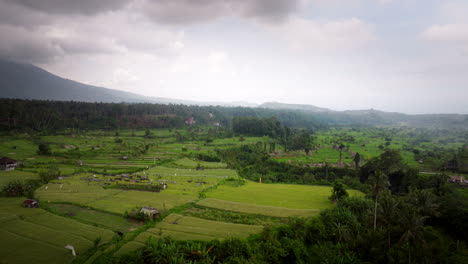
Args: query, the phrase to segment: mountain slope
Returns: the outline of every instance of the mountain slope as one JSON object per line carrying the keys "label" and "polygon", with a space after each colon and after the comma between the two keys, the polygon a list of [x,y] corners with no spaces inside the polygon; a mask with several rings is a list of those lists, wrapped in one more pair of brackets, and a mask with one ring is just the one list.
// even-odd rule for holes
{"label": "mountain slope", "polygon": [[38,67],[27,64],[21,64],[0,60],[0,79],[1,97],[8,98],[31,99],[68,101],[101,102],[151,102],[156,100],[137,94],[89,85],[62,78],[52,74]]}
{"label": "mountain slope", "polygon": [[21,64],[4,60],[0,60],[0,97],[5,98],[69,101],[96,102],[122,102],[135,103],[140,102],[169,104],[204,105],[241,106],[257,106],[246,102],[198,102],[189,100],[185,100],[157,97],[149,97],[133,93],[112,89],[83,84],[72,80],[62,78],[33,65],[27,64]]}

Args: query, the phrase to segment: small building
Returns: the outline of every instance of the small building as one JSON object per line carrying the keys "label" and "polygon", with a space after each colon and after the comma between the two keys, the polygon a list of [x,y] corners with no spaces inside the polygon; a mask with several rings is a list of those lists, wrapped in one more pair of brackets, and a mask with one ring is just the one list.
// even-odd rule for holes
{"label": "small building", "polygon": [[36,200],[32,199],[27,199],[23,201],[23,206],[26,208],[38,208],[39,206],[38,202]]}
{"label": "small building", "polygon": [[190,117],[185,120],[185,124],[190,125],[190,126],[195,124],[196,122],[193,116]]}
{"label": "small building", "polygon": [[1,158],[0,159],[0,170],[10,171],[15,169],[19,164],[18,161],[15,160],[7,157],[3,157]]}
{"label": "small building", "polygon": [[160,216],[159,210],[156,209],[148,206],[144,206],[139,212],[145,214],[148,218],[155,219]]}
{"label": "small building", "polygon": [[462,177],[461,175],[459,176],[449,176],[448,182],[451,183],[453,183],[463,185],[468,184],[468,180],[465,179],[463,175]]}

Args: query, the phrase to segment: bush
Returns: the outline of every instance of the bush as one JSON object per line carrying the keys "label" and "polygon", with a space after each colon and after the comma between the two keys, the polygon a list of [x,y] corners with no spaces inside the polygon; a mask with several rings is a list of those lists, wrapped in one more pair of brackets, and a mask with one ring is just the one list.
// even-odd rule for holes
{"label": "bush", "polygon": [[35,180],[32,180],[24,181],[15,180],[10,182],[7,185],[2,188],[1,192],[0,192],[2,196],[11,197],[25,197],[33,199],[34,197],[34,191],[37,187],[41,186],[40,185],[39,181]]}
{"label": "bush", "polygon": [[43,183],[47,183],[52,180],[56,179],[61,175],[61,171],[55,166],[51,166],[43,170],[39,171],[39,176],[41,180]]}
{"label": "bush", "polygon": [[49,144],[43,143],[41,143],[38,145],[38,149],[37,154],[40,155],[51,155],[52,153],[50,149],[50,148]]}

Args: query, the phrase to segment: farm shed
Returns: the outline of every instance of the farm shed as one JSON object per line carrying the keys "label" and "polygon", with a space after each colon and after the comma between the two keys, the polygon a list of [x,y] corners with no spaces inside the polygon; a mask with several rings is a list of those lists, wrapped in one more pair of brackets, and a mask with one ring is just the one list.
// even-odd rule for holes
{"label": "farm shed", "polygon": [[464,185],[468,184],[468,181],[463,177],[465,176],[450,176],[448,180],[448,182],[452,183],[461,184],[459,185]]}
{"label": "farm shed", "polygon": [[3,157],[1,158],[0,159],[0,170],[10,171],[15,169],[18,165],[18,161],[15,160],[7,157]]}
{"label": "farm shed", "polygon": [[159,210],[156,209],[148,206],[144,206],[139,212],[144,214],[150,218],[154,219],[158,217],[159,217]]}
{"label": "farm shed", "polygon": [[32,199],[27,199],[23,201],[23,206],[26,208],[38,208],[39,206],[38,202],[36,200]]}

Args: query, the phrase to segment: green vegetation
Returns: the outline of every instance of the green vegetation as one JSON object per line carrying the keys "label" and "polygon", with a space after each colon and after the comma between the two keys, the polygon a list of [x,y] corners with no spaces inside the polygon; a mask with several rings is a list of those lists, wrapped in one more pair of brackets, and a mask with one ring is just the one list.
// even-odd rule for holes
{"label": "green vegetation", "polygon": [[[404,127],[377,127],[327,128],[313,118],[304,124],[300,113],[271,118],[270,110],[259,110],[260,114],[252,116],[246,109],[226,109],[218,107],[197,107],[145,105],[102,105],[75,103],[41,103],[32,101],[25,107],[43,107],[53,111],[72,105],[82,110],[97,107],[87,120],[70,119],[75,110],[67,109],[61,113],[61,123],[36,124],[28,123],[13,125],[1,135],[0,154],[18,160],[22,164],[13,171],[0,171],[1,195],[19,198],[0,198],[0,233],[4,238],[0,244],[0,256],[10,263],[149,263],[153,262],[200,263],[232,262],[245,263],[395,263],[427,263],[463,263],[466,256],[467,191],[456,184],[447,183],[448,176],[461,175],[466,167],[466,133],[461,131],[443,131],[423,130]],[[153,207],[158,215],[134,221],[124,218],[132,213],[143,214],[142,207]],[[25,197],[38,199],[41,209],[25,209],[21,203]],[[75,259],[64,245],[72,242],[79,254]],[[124,119],[107,115],[108,110],[129,114]],[[197,119],[197,125],[187,126],[183,122],[188,115]],[[48,147],[47,153],[38,151],[41,144]]]}

